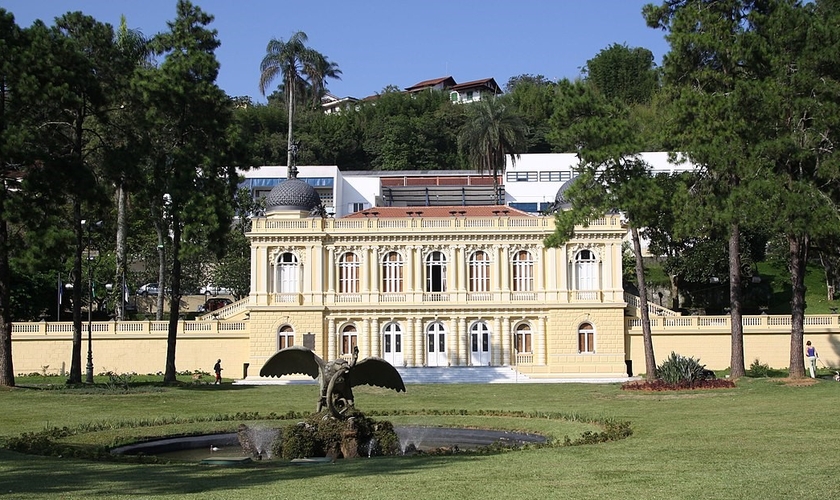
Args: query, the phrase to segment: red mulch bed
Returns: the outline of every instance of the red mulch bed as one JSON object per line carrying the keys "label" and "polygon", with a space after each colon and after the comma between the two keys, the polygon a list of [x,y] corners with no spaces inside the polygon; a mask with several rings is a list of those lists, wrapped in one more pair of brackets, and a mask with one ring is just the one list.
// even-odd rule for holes
{"label": "red mulch bed", "polygon": [[692,383],[684,382],[676,384],[671,384],[662,380],[646,381],[648,380],[632,381],[622,384],[621,389],[626,390],[649,391],[654,392],[665,391],[688,390],[716,389],[725,388],[734,388],[735,384],[733,381],[726,379],[697,381]]}

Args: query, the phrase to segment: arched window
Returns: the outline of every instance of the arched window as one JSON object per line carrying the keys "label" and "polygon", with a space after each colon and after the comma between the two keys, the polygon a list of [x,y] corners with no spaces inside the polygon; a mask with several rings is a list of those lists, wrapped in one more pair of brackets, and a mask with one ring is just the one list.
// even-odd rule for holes
{"label": "arched window", "polygon": [[483,251],[477,251],[471,255],[469,262],[469,292],[488,292],[490,280],[490,262],[488,254]]}
{"label": "arched window", "polygon": [[579,326],[578,333],[578,337],[579,353],[595,353],[594,340],[594,327],[589,323],[584,323]]}
{"label": "arched window", "polygon": [[358,256],[354,253],[347,252],[339,258],[339,293],[359,293],[359,277],[360,261]]}
{"label": "arched window", "polygon": [[512,260],[513,270],[512,276],[513,280],[512,286],[513,291],[522,292],[529,292],[534,290],[534,262],[531,253],[524,250],[520,250],[515,253]]}
{"label": "arched window", "polygon": [[518,353],[532,353],[532,332],[529,324],[523,323],[516,327],[515,332],[515,348]]}
{"label": "arched window", "polygon": [[439,251],[433,251],[426,257],[426,292],[446,292],[446,260],[444,254]]}
{"label": "arched window", "polygon": [[599,290],[598,264],[595,253],[588,249],[583,249],[578,252],[575,257],[575,282],[577,290]]}
{"label": "arched window", "polygon": [[300,271],[298,259],[292,252],[284,252],[278,258],[276,268],[276,274],[275,293],[297,293],[301,290],[299,288],[300,282]]}
{"label": "arched window", "polygon": [[356,328],[354,325],[346,325],[342,330],[342,350],[341,354],[345,355],[352,354],[354,349],[358,344],[358,336]]}
{"label": "arched window", "polygon": [[403,262],[399,252],[387,252],[382,261],[382,291],[385,293],[398,293],[403,291]]}
{"label": "arched window", "polygon": [[284,325],[278,329],[278,339],[277,346],[278,350],[293,346],[294,344],[294,331],[292,327],[288,325]]}

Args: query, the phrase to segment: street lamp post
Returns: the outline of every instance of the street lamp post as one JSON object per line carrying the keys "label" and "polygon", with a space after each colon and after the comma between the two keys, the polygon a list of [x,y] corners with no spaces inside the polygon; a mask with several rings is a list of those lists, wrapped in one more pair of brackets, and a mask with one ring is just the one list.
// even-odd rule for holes
{"label": "street lamp post", "polygon": [[86,383],[93,384],[93,372],[92,341],[92,310],[93,300],[92,277],[91,248],[91,225],[88,220],[87,228],[88,232],[87,259],[88,263],[88,290],[89,294],[88,311],[88,318],[87,339],[88,343],[86,373]]}
{"label": "street lamp post", "polygon": [[92,312],[94,296],[93,295],[93,289],[92,272],[93,268],[91,259],[91,250],[92,242],[91,231],[93,225],[100,226],[103,222],[92,223],[83,219],[82,224],[87,224],[88,236],[87,254],[88,266],[88,290],[89,294],[88,311],[87,343],[88,345],[87,354],[86,377],[85,382],[92,385],[94,382],[93,373],[94,371],[92,349]]}

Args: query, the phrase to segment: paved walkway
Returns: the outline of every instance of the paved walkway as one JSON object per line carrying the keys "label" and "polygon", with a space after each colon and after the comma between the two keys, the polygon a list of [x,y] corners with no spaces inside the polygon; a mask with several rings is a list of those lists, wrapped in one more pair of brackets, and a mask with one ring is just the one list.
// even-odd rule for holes
{"label": "paved walkway", "polygon": [[[509,367],[453,367],[449,368],[397,368],[406,385],[419,384],[529,384],[588,383],[595,384],[622,383],[632,380],[639,380],[639,377],[592,377],[532,378],[520,373]],[[317,384],[317,380],[304,375],[295,375],[278,378],[250,376],[233,382],[238,385],[284,385]]]}

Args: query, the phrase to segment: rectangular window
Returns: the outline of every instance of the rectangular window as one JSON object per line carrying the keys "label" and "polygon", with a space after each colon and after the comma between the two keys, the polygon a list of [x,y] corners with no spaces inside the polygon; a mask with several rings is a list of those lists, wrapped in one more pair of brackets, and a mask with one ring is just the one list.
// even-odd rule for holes
{"label": "rectangular window", "polygon": [[530,172],[522,171],[507,171],[506,176],[506,182],[537,182],[539,177],[538,172],[534,171]]}
{"label": "rectangular window", "polygon": [[516,351],[520,353],[530,353],[532,348],[531,343],[531,333],[517,333],[516,336]]}
{"label": "rectangular window", "polygon": [[581,330],[579,333],[579,352],[584,353],[590,353],[594,352],[594,332],[591,330]]}

